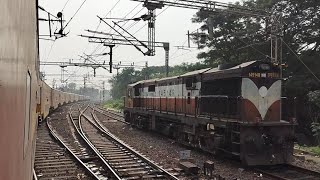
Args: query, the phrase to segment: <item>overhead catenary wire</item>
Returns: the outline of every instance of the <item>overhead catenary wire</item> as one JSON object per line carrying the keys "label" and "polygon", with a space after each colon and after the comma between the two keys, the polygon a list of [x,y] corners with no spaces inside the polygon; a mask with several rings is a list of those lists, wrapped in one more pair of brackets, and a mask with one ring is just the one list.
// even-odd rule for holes
{"label": "overhead catenary wire", "polygon": [[302,60],[290,46],[281,38],[280,38],[281,40],[287,47],[297,58],[305,67],[315,78],[320,84],[320,80],[315,74]]}
{"label": "overhead catenary wire", "polygon": [[[124,17],[125,18],[136,9],[137,9],[138,6],[142,4],[142,2],[138,4],[132,9],[132,10],[127,13]],[[91,54],[93,54],[99,50],[103,47],[100,43],[94,50]],[[105,17],[110,13],[119,2],[120,0],[117,1],[117,2],[107,14]],[[134,24],[129,25],[129,27],[124,29],[126,29],[131,28],[137,24],[137,22],[132,23]],[[156,16],[158,16],[168,9],[170,7],[167,7]],[[133,17],[140,13],[144,8],[141,8],[138,12],[133,15]],[[139,30],[134,33],[134,34],[138,33],[141,29],[147,25],[147,23],[145,23],[145,25],[139,29]],[[99,21],[99,23],[96,29],[96,32],[97,30],[100,26],[101,25],[101,21]],[[128,21],[124,23],[124,25],[128,23]],[[105,50],[107,47],[104,48],[104,49]]]}
{"label": "overhead catenary wire", "polygon": [[47,56],[46,60],[47,62],[49,58],[52,51],[54,45],[56,41],[53,41],[53,42],[50,48],[49,52]]}
{"label": "overhead catenary wire", "polygon": [[[144,8],[141,8],[140,10],[133,15],[131,19],[132,19],[140,13]],[[131,29],[131,26],[135,26],[132,24],[136,24],[138,22],[136,21],[134,22],[130,25],[129,26]],[[123,27],[130,21],[125,21],[124,25],[123,23],[122,26]],[[128,14],[125,16],[123,17],[126,18]],[[119,27],[118,30],[120,29]],[[111,28],[111,30],[112,30],[112,29]]]}
{"label": "overhead catenary wire", "polygon": [[71,0],[67,0],[62,9],[61,11],[62,13],[69,2]]}
{"label": "overhead catenary wire", "polygon": [[[107,13],[104,17],[105,19],[107,17],[118,4],[121,0],[118,0],[114,5]],[[102,46],[100,45],[102,44],[98,44],[96,48],[95,50],[94,48],[94,50],[91,54],[95,53],[97,48]],[[97,31],[99,28],[101,24],[101,21],[99,21],[99,24],[97,26],[95,31]],[[89,41],[87,46],[91,43]],[[85,52],[86,50],[88,48],[85,48]],[[95,33],[92,35],[95,36]]]}
{"label": "overhead catenary wire", "polygon": [[[134,35],[144,28],[148,23],[145,23],[144,25],[135,32],[132,34]],[[169,8],[171,6],[168,6],[157,15],[155,16],[158,17],[159,16]],[[177,1],[178,0],[176,0],[176,1]]]}
{"label": "overhead catenary wire", "polygon": [[[137,24],[138,22],[137,21],[133,22],[130,26],[129,24],[129,27],[123,29],[126,29],[125,30],[123,30],[122,30],[121,34],[125,32],[125,31],[126,30],[127,31]],[[127,17],[130,13],[134,11],[138,6],[142,4],[142,2],[140,3],[136,6],[128,13],[123,17],[123,19]],[[132,19],[141,12],[144,8],[141,8],[140,10],[133,15],[130,19]],[[130,21],[126,21],[122,26],[122,27],[128,23]],[[115,45],[117,46],[114,48],[114,50],[119,47],[119,45]],[[117,30],[119,30],[122,28],[118,27]],[[112,27],[109,32],[110,34],[112,30]]]}
{"label": "overhead catenary wire", "polygon": [[[132,34],[133,35],[134,35],[144,28],[148,23],[145,23],[144,25]],[[132,23],[132,25],[125,29],[128,30],[137,24],[139,22],[135,21],[137,22]],[[157,17],[169,8],[169,6],[167,7],[158,14]],[[145,8],[141,8],[143,9],[139,9],[141,10],[139,11],[134,15],[133,14],[133,18],[135,16],[143,10]],[[128,22],[130,21],[128,21],[123,25],[121,26],[123,26]],[[142,2],[139,4],[138,5],[142,4]],[[124,32],[123,30],[122,34]],[[117,48],[119,45],[116,47]]]}
{"label": "overhead catenary wire", "polygon": [[[140,3],[136,5],[133,9],[126,14],[123,18],[125,18],[130,14],[136,9],[137,9],[137,7],[143,3],[141,1]],[[98,44],[96,48],[94,50],[92,54],[96,52],[103,47],[103,44]],[[138,12],[133,15],[132,18],[133,18],[143,10],[145,8],[141,8]],[[129,29],[136,25],[138,23],[136,22],[132,24],[131,25],[129,28]],[[130,21],[126,21],[122,26],[123,26],[129,22]],[[115,49],[120,46],[118,45],[113,49]],[[109,32],[110,34],[112,30],[112,27]],[[101,23],[101,21],[99,21],[99,26]],[[103,51],[107,48],[106,46]],[[116,4],[120,1],[121,0],[119,0]],[[96,30],[97,32],[98,27]],[[119,27],[118,30],[120,29]],[[124,32],[123,30],[122,33]]]}
{"label": "overhead catenary wire", "polygon": [[75,13],[66,24],[63,28],[63,30],[69,25],[72,20],[76,15],[82,7],[87,0],[84,0],[80,6]]}
{"label": "overhead catenary wire", "polygon": [[[174,58],[174,55],[179,51],[178,47],[175,52],[174,51],[170,57],[170,60],[173,56]],[[185,40],[182,45],[183,47],[185,45],[188,40]]]}
{"label": "overhead catenary wire", "polygon": [[[241,39],[237,37],[235,38],[237,39],[243,43],[247,45],[244,47],[250,47],[259,53],[267,58],[270,58],[270,56],[266,54],[265,54],[256,48],[252,46],[255,45],[257,45],[257,43],[253,44],[249,44],[244,41]],[[258,44],[269,42],[268,41],[270,40],[265,41]]]}
{"label": "overhead catenary wire", "polygon": [[[114,5],[106,14],[104,17],[107,17],[111,12],[118,4],[121,0],[118,0]],[[92,53],[89,54],[91,55],[93,54],[103,47],[103,46],[100,45],[102,44],[98,44],[95,49],[94,49]],[[89,41],[83,51],[83,53],[85,53],[90,43]],[[99,28],[101,24],[101,21],[99,21],[99,24],[97,26],[95,31],[97,31]],[[78,66],[77,73],[80,69]],[[105,46],[105,49],[103,51],[107,48]]]}
{"label": "overhead catenary wire", "polygon": [[52,14],[43,8],[44,7],[38,6],[39,9],[47,13],[51,16],[57,19],[60,19],[58,17]]}

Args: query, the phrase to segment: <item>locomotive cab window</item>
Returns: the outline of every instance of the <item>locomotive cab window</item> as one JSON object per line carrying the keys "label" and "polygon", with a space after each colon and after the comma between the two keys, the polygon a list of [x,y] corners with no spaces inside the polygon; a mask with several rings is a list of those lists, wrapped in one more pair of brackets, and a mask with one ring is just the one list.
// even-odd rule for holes
{"label": "locomotive cab window", "polygon": [[188,78],[185,80],[186,88],[189,89],[195,89],[196,87],[197,80],[195,76],[193,77]]}
{"label": "locomotive cab window", "polygon": [[192,78],[188,78],[187,80],[186,78],[186,86],[187,88],[191,88],[192,86]]}
{"label": "locomotive cab window", "polygon": [[128,89],[128,93],[127,91],[128,94],[128,97],[131,97],[131,89]]}
{"label": "locomotive cab window", "polygon": [[155,92],[155,85],[149,85],[148,88],[148,92]]}
{"label": "locomotive cab window", "polygon": [[136,86],[134,89],[134,95],[136,96],[140,96],[140,93],[139,86]]}
{"label": "locomotive cab window", "polygon": [[241,78],[232,78],[228,79],[221,79],[210,81],[205,82],[203,83],[202,92],[203,95],[223,95],[235,97],[240,95],[241,85]]}

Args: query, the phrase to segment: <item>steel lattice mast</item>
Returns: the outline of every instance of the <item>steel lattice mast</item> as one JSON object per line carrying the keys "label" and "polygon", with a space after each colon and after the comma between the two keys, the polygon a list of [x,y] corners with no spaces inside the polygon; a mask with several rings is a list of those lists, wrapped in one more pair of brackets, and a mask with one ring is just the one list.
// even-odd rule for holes
{"label": "steel lattice mast", "polygon": [[[133,1],[144,2],[143,6],[148,8],[150,14],[155,18],[155,14],[154,12],[156,8],[161,8],[166,5],[166,6],[170,6],[183,8],[194,9],[211,12],[215,12],[239,14],[248,16],[253,17],[265,18],[265,19],[271,26],[270,36],[271,42],[271,51],[270,56],[271,62],[279,64],[283,63],[282,62],[282,43],[281,39],[282,33],[282,24],[281,19],[282,19],[280,15],[274,15],[271,13],[264,10],[246,8],[235,5],[215,1],[203,0],[131,0]],[[153,26],[148,26],[148,41],[149,39],[148,45],[150,49],[154,49],[154,41],[155,37],[154,32],[155,32],[154,28],[155,26],[153,20]],[[149,7],[156,7],[151,12]],[[209,20],[210,22],[210,15]]]}

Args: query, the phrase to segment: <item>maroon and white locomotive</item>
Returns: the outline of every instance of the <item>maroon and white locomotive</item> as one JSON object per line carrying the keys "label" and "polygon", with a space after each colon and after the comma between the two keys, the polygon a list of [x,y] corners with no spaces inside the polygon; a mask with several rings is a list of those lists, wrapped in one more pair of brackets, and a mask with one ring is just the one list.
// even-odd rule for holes
{"label": "maroon and white locomotive", "polygon": [[247,165],[262,165],[281,164],[290,161],[293,151],[294,129],[295,124],[294,101],[281,97],[281,71],[278,65],[269,62],[259,61],[252,61],[233,66],[225,65],[215,68],[207,68],[187,73],[179,76],[141,81],[128,85],[124,111],[126,120],[136,126],[161,132],[169,136],[176,138],[179,142],[203,149],[216,154],[222,152],[227,155],[239,157],[242,162]]}

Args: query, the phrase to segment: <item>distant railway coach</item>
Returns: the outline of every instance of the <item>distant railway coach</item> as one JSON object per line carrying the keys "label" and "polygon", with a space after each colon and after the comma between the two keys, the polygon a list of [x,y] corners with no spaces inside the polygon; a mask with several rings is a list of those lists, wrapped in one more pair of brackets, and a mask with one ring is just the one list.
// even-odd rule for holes
{"label": "distant railway coach", "polygon": [[[60,99],[67,93],[50,88],[47,84],[40,80],[39,61],[39,43],[38,10],[38,0],[29,0],[25,1],[17,0],[1,0],[0,13],[1,30],[0,53],[0,145],[1,149],[0,158],[0,180],[29,180],[33,179],[33,170],[37,133],[37,125],[38,121],[46,117],[49,113],[50,109],[52,110],[65,103],[69,102],[69,98]],[[75,95],[75,101],[88,99],[85,96]]]}
{"label": "distant railway coach", "polygon": [[43,119],[48,116],[51,104],[52,99],[51,95],[53,94],[51,92],[52,90],[45,82],[41,81],[40,90],[40,95],[41,93],[40,100],[40,107],[41,107],[39,111],[40,112],[40,116],[39,118]]}
{"label": "distant railway coach", "polygon": [[[190,145],[215,153],[223,152],[231,156],[239,157],[244,164],[251,165],[259,165],[280,164],[289,161],[292,157],[294,129],[295,124],[294,101],[286,98],[281,98],[281,71],[279,67],[269,62],[257,61],[252,61],[237,65],[222,65],[217,68],[207,68],[187,73],[179,76],[141,81],[128,85],[125,103],[125,113],[126,121],[143,128],[155,130],[176,138],[181,142]],[[292,108],[288,108],[289,103]]]}
{"label": "distant railway coach", "polygon": [[48,114],[59,106],[69,103],[87,99],[89,98],[82,95],[64,92],[50,87],[44,82],[42,80],[39,86],[40,88],[40,104],[37,105],[38,118],[40,121],[48,116]]}

